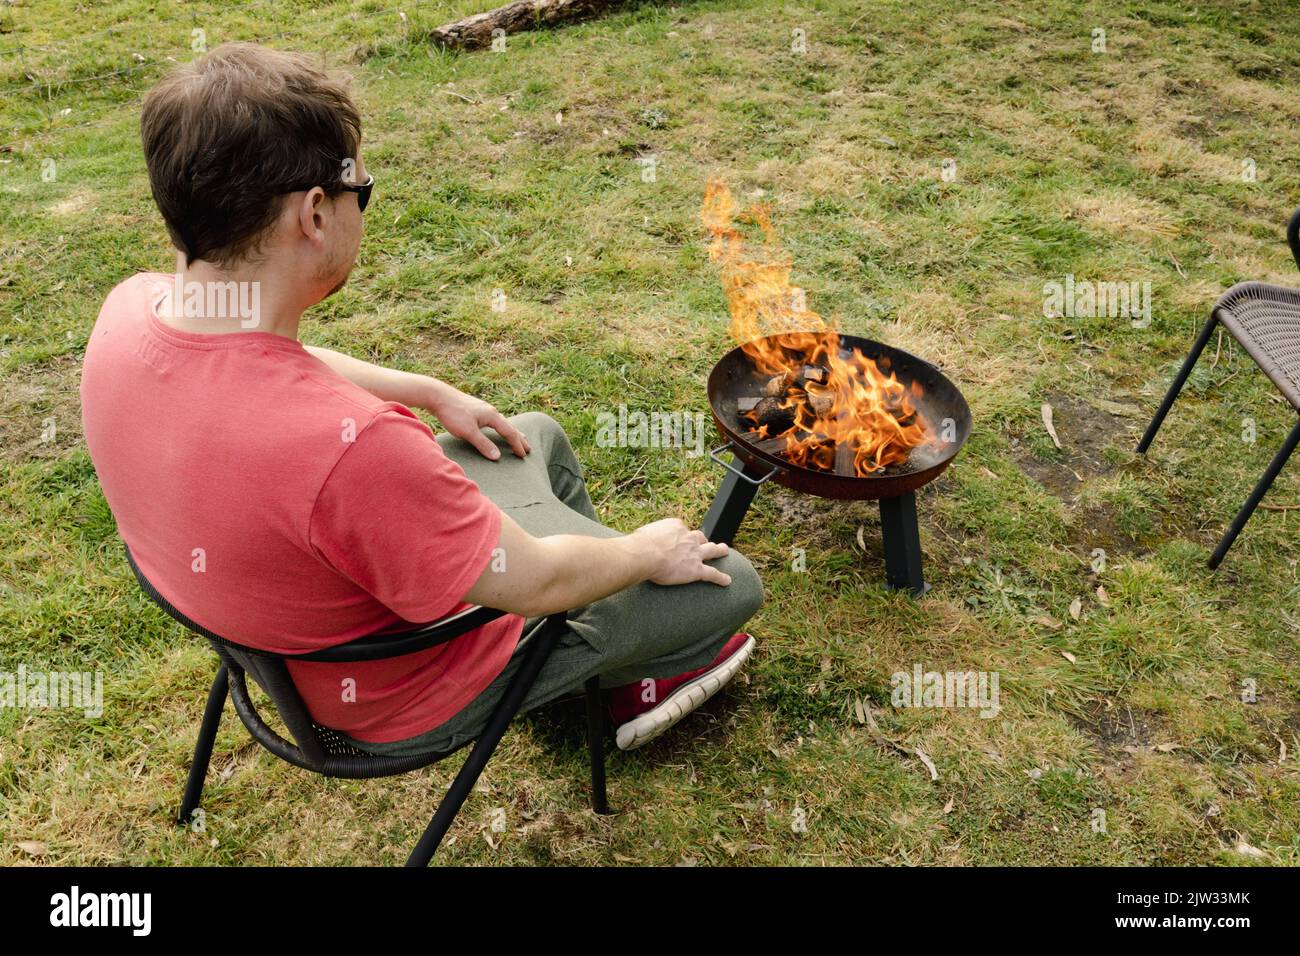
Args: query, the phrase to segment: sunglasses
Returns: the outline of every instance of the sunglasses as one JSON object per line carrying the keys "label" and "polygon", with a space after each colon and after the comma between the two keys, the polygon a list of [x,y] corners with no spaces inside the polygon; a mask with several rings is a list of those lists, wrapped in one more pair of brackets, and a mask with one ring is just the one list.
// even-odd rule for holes
{"label": "sunglasses", "polygon": [[[375,181],[372,174],[367,177],[366,182],[359,184],[351,184],[343,182],[336,183],[329,187],[322,186],[328,193],[331,189],[357,193],[359,211],[364,212],[369,202]],[[285,192],[294,192],[314,189],[316,184],[293,187]]]}

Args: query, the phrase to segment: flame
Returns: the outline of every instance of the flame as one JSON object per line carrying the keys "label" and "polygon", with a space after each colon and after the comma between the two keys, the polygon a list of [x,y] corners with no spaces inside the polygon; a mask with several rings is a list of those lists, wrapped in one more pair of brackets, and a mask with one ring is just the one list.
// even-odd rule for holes
{"label": "flame", "polygon": [[[718,266],[730,316],[729,330],[761,377],[783,376],[779,407],[788,411],[794,423],[772,436],[753,413],[744,413],[757,427],[757,439],[784,438],[783,455],[795,465],[863,477],[906,462],[912,449],[926,440],[928,426],[912,401],[923,393],[917,381],[908,386],[898,381],[886,358],[878,364],[855,348],[847,358],[841,352],[838,328],[807,308],[804,291],[790,283],[791,266],[775,235],[767,206],[759,204],[739,214],[726,182],[711,180],[707,186],[700,218],[710,234],[709,257]],[[760,252],[751,253],[734,222],[754,222],[764,235]],[[806,381],[801,374],[805,367],[826,371],[825,382]]]}

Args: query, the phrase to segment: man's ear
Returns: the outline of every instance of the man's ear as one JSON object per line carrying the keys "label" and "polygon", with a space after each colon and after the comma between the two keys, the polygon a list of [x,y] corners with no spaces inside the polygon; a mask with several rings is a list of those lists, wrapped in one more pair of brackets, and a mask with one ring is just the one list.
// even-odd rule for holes
{"label": "man's ear", "polygon": [[325,204],[326,197],[321,187],[315,187],[305,193],[297,205],[297,219],[299,228],[306,239],[315,246],[323,247],[325,242],[325,230],[327,211]]}

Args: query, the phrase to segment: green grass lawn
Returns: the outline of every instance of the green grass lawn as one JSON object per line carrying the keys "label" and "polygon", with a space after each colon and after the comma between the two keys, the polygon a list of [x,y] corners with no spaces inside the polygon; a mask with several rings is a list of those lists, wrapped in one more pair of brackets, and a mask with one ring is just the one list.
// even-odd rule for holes
{"label": "green grass lawn", "polygon": [[[1204,559],[1295,418],[1247,356],[1226,339],[1214,342],[1145,461],[1131,448],[1218,293],[1245,278],[1299,285],[1281,230],[1300,195],[1300,27],[1288,2],[952,2],[640,2],[588,24],[510,38],[506,53],[446,54],[419,41],[421,31],[488,4],[405,3],[406,26],[386,1],[150,4],[4,1],[0,27],[0,669],[103,671],[105,714],[0,708],[0,864],[363,864],[401,862],[461,760],[382,782],[330,782],[283,764],[253,744],[228,707],[208,783],[205,833],[172,825],[214,657],[138,593],[80,436],[77,384],[83,345],[106,292],[137,269],[171,270],[173,257],[150,199],[138,138],[138,102],[169,61],[190,59],[197,29],[209,46],[240,37],[317,52],[354,75],[376,191],[352,282],[307,317],[303,339],[445,378],[513,413],[542,408],[570,430],[605,519],[625,531],[658,516],[703,517],[721,472],[681,451],[597,447],[596,415],[618,408],[705,411],[704,376],[729,345],[725,304],[697,214],[707,178],[722,175],[746,203],[763,195],[812,307],[843,327],[940,362],[971,402],[976,428],[953,468],[919,495],[930,595],[917,603],[884,590],[876,509],[764,488],[737,541],[766,580],[757,658],[732,688],[654,745],[610,758],[611,818],[587,810],[581,712],[565,705],[525,719],[508,735],[443,847],[442,862],[481,864],[1246,864],[1300,859],[1299,514],[1260,510],[1217,574]],[[1153,322],[1044,316],[1044,284],[1065,278],[1151,282]],[[891,675],[914,668],[997,672],[1001,712],[891,706]],[[1292,463],[1265,501],[1300,506],[1300,463]],[[1043,402],[1053,405],[1059,451],[1039,418]]]}

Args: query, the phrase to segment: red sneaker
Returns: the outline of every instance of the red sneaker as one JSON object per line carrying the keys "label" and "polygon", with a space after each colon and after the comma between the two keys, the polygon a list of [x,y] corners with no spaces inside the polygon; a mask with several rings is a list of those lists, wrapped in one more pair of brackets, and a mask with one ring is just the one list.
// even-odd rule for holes
{"label": "red sneaker", "polygon": [[634,749],[656,738],[717,693],[739,670],[750,656],[756,643],[754,637],[746,633],[738,633],[730,639],[711,663],[705,667],[665,679],[647,679],[612,689],[610,696],[610,715],[616,725],[616,745],[623,750]]}

